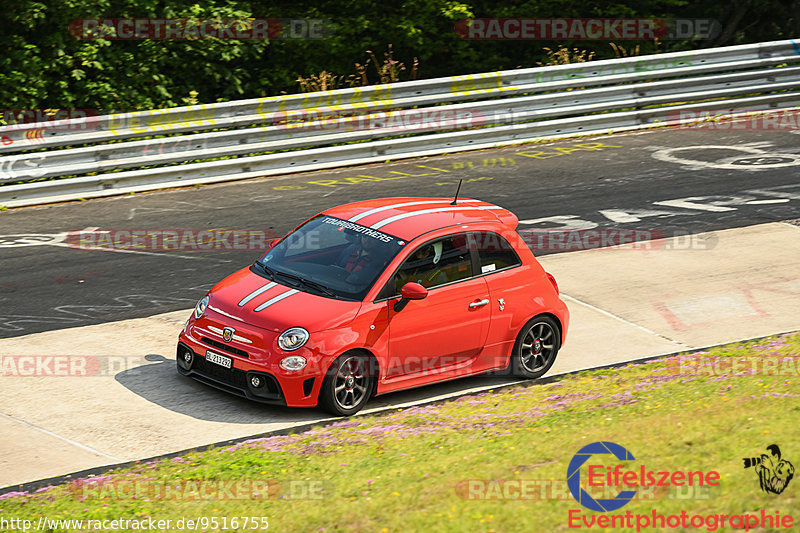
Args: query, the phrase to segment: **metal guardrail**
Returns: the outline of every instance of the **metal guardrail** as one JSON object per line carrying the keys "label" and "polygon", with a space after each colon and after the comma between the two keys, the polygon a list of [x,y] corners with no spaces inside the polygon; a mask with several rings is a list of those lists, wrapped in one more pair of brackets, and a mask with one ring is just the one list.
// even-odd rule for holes
{"label": "metal guardrail", "polygon": [[5,127],[0,130],[0,204],[12,207],[254,177],[485,148],[544,139],[639,129],[663,125],[674,112],[711,109],[725,111],[789,108],[800,105],[800,42],[789,40],[766,43],[443,78],[339,90]]}

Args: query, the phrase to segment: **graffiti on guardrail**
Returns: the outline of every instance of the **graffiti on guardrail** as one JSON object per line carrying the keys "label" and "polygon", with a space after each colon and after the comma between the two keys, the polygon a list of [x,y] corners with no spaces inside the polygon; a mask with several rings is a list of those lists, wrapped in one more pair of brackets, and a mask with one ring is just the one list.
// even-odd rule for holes
{"label": "graffiti on guardrail", "polygon": [[18,180],[26,180],[40,178],[44,173],[44,169],[40,168],[40,164],[44,161],[44,156],[41,152],[34,154],[28,154],[20,156],[12,156],[0,158],[0,183]]}
{"label": "graffiti on guardrail", "polygon": [[184,108],[178,112],[169,109],[153,110],[143,112],[112,114],[107,117],[109,131],[116,135],[127,130],[134,134],[151,133],[155,134],[169,132],[176,129],[186,129],[201,128],[215,125],[216,115],[215,109],[211,104],[205,105],[201,104]]}
{"label": "graffiti on guardrail", "polygon": [[463,75],[451,77],[450,92],[455,96],[464,96],[485,95],[499,93],[516,89],[516,86],[507,86],[503,84],[503,78],[502,73],[498,72]]}

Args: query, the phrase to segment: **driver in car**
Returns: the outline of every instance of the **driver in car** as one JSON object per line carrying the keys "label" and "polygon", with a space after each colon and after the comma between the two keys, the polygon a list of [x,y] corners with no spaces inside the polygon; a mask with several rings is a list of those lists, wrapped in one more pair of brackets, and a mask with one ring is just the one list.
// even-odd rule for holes
{"label": "driver in car", "polygon": [[365,235],[361,235],[359,243],[354,243],[348,247],[343,255],[343,259],[340,263],[346,271],[352,273],[357,272],[369,266],[373,261],[373,257],[372,253],[377,249],[377,240]]}
{"label": "driver in car", "polygon": [[383,242],[366,235],[361,235],[359,241],[348,246],[341,255],[338,264],[351,274],[347,276],[346,281],[353,283],[358,280],[367,279],[373,276],[380,270],[386,266],[386,263],[380,261],[381,254],[379,249]]}
{"label": "driver in car", "polygon": [[407,260],[407,265],[399,271],[396,281],[396,288],[398,293],[404,284],[410,282],[415,282],[420,284],[427,288],[445,283],[448,281],[447,275],[437,266],[442,255],[443,243],[440,241],[422,247],[415,252],[411,259]]}

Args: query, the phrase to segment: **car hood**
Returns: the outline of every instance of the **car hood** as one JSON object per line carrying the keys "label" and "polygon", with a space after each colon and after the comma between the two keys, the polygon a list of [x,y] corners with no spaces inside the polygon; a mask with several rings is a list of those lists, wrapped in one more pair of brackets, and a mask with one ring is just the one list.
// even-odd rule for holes
{"label": "car hood", "polygon": [[360,308],[361,302],[338,300],[301,291],[281,283],[271,281],[254,273],[247,267],[223,279],[211,289],[208,309],[230,319],[280,333],[290,327],[303,327],[311,333],[345,325],[354,319]]}

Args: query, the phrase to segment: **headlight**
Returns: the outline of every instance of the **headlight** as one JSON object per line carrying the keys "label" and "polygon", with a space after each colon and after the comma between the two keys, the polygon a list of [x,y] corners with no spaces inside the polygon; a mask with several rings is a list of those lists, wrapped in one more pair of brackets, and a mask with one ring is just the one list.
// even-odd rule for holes
{"label": "headlight", "polygon": [[280,348],[285,351],[292,351],[300,348],[308,341],[309,337],[308,331],[300,327],[293,327],[283,332],[278,338],[277,342]]}
{"label": "headlight", "polygon": [[194,318],[199,319],[207,308],[209,301],[209,296],[207,295],[201,299],[196,305],[194,312]]}
{"label": "headlight", "polygon": [[305,358],[300,356],[290,356],[285,358],[280,361],[279,366],[285,370],[292,371],[296,371],[300,370],[306,366],[307,362]]}

